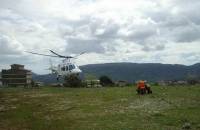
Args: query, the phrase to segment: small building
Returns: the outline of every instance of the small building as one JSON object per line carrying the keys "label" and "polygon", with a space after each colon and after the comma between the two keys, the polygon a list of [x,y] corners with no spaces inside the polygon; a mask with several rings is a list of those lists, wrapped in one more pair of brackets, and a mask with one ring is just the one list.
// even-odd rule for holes
{"label": "small building", "polygon": [[178,85],[176,86],[188,85],[187,81],[181,80],[165,80],[167,81],[161,80],[163,81],[160,81],[159,80],[158,85],[163,86],[175,86]]}
{"label": "small building", "polygon": [[34,85],[35,87],[39,87],[44,86],[44,83],[42,82],[35,82]]}
{"label": "small building", "polygon": [[123,80],[120,80],[115,83],[115,84],[120,87],[124,87],[128,85],[128,82]]}
{"label": "small building", "polygon": [[159,81],[156,83],[160,86],[167,86],[168,84],[168,82],[163,80]]}
{"label": "small building", "polygon": [[100,80],[86,80],[85,83],[86,83],[86,87],[102,87],[101,83],[100,85]]}
{"label": "small building", "polygon": [[1,75],[2,75],[1,82],[2,80],[2,85],[5,86],[31,86],[32,76],[32,72],[29,70],[24,69],[24,65],[14,64],[12,64],[11,67],[12,68],[7,70],[3,69]]}
{"label": "small building", "polygon": [[177,81],[173,84],[178,85],[187,85],[188,84],[187,81],[181,80],[179,81]]}

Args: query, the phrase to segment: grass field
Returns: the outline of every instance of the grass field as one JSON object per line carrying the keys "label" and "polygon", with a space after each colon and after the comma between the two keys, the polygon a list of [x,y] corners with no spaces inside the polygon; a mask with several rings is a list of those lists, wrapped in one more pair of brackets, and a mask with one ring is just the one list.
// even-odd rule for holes
{"label": "grass field", "polygon": [[45,87],[37,89],[29,88],[30,89],[20,88],[0,88],[0,130],[75,130],[181,130],[183,125],[186,123],[190,124],[192,130],[200,130],[200,86],[180,87],[152,87],[153,91],[153,95],[136,95],[134,87],[129,87],[119,88],[115,87],[111,88],[59,88]]}

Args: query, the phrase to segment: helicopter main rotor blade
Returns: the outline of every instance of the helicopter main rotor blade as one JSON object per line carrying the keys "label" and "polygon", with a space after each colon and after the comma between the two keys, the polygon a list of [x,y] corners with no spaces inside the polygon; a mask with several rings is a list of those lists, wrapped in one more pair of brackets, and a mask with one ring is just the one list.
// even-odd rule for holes
{"label": "helicopter main rotor blade", "polygon": [[85,54],[85,52],[83,52],[73,57],[74,58],[76,58],[81,55]]}
{"label": "helicopter main rotor blade", "polygon": [[49,50],[50,52],[58,56],[59,57],[65,57],[51,50]]}
{"label": "helicopter main rotor blade", "polygon": [[57,57],[58,59],[59,56],[50,55],[37,53],[33,52],[25,51],[25,52],[37,55],[45,56],[52,57]]}
{"label": "helicopter main rotor blade", "polygon": [[57,53],[51,50],[50,51],[50,52],[58,56],[58,57],[70,59],[70,58],[74,58],[71,56],[64,56]]}

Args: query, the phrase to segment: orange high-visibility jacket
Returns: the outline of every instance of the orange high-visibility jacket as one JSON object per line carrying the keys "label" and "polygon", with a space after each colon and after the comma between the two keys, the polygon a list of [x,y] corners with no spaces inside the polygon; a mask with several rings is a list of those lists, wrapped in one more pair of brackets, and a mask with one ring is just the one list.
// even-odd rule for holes
{"label": "orange high-visibility jacket", "polygon": [[145,87],[145,82],[143,81],[139,81],[137,85],[138,89],[144,89]]}

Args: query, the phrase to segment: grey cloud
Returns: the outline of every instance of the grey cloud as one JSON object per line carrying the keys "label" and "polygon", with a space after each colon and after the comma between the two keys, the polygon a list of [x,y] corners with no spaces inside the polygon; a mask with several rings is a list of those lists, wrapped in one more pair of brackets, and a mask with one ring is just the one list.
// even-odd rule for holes
{"label": "grey cloud", "polygon": [[7,8],[7,9],[11,8],[15,8],[17,4],[18,5],[22,0],[12,1],[14,0],[1,0],[0,8]]}
{"label": "grey cloud", "polygon": [[134,26],[134,28],[130,28],[129,30],[131,33],[124,37],[122,37],[120,38],[127,40],[125,41],[133,42],[140,45],[142,48],[142,50],[147,52],[152,51],[160,51],[165,49],[166,40],[165,42],[165,40],[161,40],[160,36],[157,31],[158,27],[155,25],[151,23],[152,24],[144,25]]}
{"label": "grey cloud", "polygon": [[200,1],[198,0],[194,0],[190,1],[186,0],[174,0],[176,1],[172,1],[172,5],[170,7],[166,9],[167,8],[158,7],[158,10],[154,10],[146,12],[144,12],[144,13],[146,17],[149,17],[156,23],[157,29],[158,27],[161,33],[160,37],[164,38],[168,41],[175,42],[191,42],[199,40],[200,28],[199,30],[200,20],[199,13]]}
{"label": "grey cloud", "polygon": [[177,36],[176,39],[178,42],[191,42],[199,40],[200,39],[199,35],[200,37],[200,27],[194,27],[196,28],[192,27],[188,28],[190,27],[186,28],[180,29],[176,36]]}
{"label": "grey cloud", "polygon": [[170,18],[171,15],[170,10],[166,10],[166,9],[161,8],[158,10],[149,10],[151,11],[147,10],[146,10],[143,12],[145,16],[150,18],[157,23],[161,23],[167,20],[169,16]]}
{"label": "grey cloud", "polygon": [[[134,25],[134,24],[129,27],[130,26],[122,26],[118,24],[117,25],[114,21],[110,21],[106,23],[103,21],[90,17],[87,18],[92,19],[88,24],[79,24],[79,26],[70,33],[65,33],[66,35],[65,37],[68,44],[66,49],[68,52],[75,53],[79,53],[83,51],[100,53],[104,53],[107,51],[111,52],[116,51],[116,49],[118,45],[116,41],[114,40],[121,40],[125,42],[134,42],[139,44],[143,46],[143,50],[147,51],[158,50],[162,50],[165,48],[164,45],[157,45],[156,40],[154,40],[157,35],[157,27],[153,24],[152,23],[148,25]],[[129,32],[129,34],[127,35],[119,32],[121,28],[126,28]],[[81,34],[85,35],[86,39],[78,37],[77,38],[77,34]],[[147,46],[147,43],[149,46],[149,42],[151,43],[151,47]],[[87,28],[83,30],[79,28],[85,28],[85,27]]]}
{"label": "grey cloud", "polygon": [[165,49],[165,45],[163,44],[159,44],[156,43],[152,44],[147,44],[143,45],[143,46],[142,50],[147,52],[152,51],[161,51]]}
{"label": "grey cloud", "polygon": [[163,44],[159,44],[161,45],[157,45],[155,49],[158,50],[164,50],[165,49],[165,45]]}
{"label": "grey cloud", "polygon": [[[19,33],[25,32],[23,33],[29,33],[39,31],[40,28],[41,30],[40,24],[30,19],[25,17],[20,14],[17,13],[12,10],[8,9],[0,9],[0,24],[3,26],[0,28],[0,32],[2,29],[2,31],[6,31],[15,30]],[[3,30],[3,28],[5,28],[6,26],[7,28]]]}
{"label": "grey cloud", "polygon": [[[91,53],[91,52],[98,53],[104,53],[107,51],[114,51],[115,49],[115,38],[117,38],[117,33],[120,27],[112,21],[107,22],[103,21],[102,20],[91,16],[92,17],[83,17],[83,20],[80,20],[78,25],[75,28],[73,23],[73,25],[68,24],[68,27],[64,30],[60,28],[62,31],[64,35],[63,36],[67,43],[66,50],[67,52],[74,53],[86,52]],[[67,24],[65,23],[68,23],[66,19],[65,21],[67,22],[60,22],[62,23],[59,25],[63,26]],[[83,36],[78,36],[81,34]],[[80,22],[83,21],[82,23]]]}
{"label": "grey cloud", "polygon": [[194,3],[192,6],[188,6],[191,7],[189,9],[185,8],[187,9],[182,8],[184,9],[180,12],[180,16],[184,16],[186,19],[187,20],[192,23],[197,24],[195,25],[200,25],[200,19],[199,15],[200,7],[199,9],[200,5],[200,0],[198,3]]}
{"label": "grey cloud", "polygon": [[198,63],[200,58],[200,53],[190,52],[188,53],[184,53],[180,55],[180,58],[185,60],[186,61],[191,64]]}
{"label": "grey cloud", "polygon": [[69,38],[65,41],[67,41],[66,51],[71,53],[75,53],[77,54],[82,52],[93,53],[91,52],[98,53],[104,53],[105,51],[104,47],[101,44],[99,40],[91,39],[85,39],[73,38]]}
{"label": "grey cloud", "polygon": [[[107,25],[103,27],[97,28],[95,32],[95,36],[102,39],[112,39],[117,37],[118,30],[120,29],[119,25],[110,23],[108,24]],[[103,32],[98,32],[98,31],[102,31]]]}
{"label": "grey cloud", "polygon": [[173,29],[178,27],[182,27],[187,26],[191,23],[184,17],[180,16],[171,16],[167,18],[165,22],[164,20],[161,24],[160,22],[160,27],[162,28],[166,28]]}
{"label": "grey cloud", "polygon": [[4,55],[0,57],[0,63],[3,64],[12,64],[16,63],[21,64],[19,63],[24,64],[32,64],[33,63],[30,58],[29,56],[21,55]]}
{"label": "grey cloud", "polygon": [[137,28],[139,27],[137,27],[131,30],[133,32],[126,37],[130,40],[132,40],[141,44],[142,44],[144,43],[147,38],[148,40],[148,38],[153,36],[156,35],[156,28],[152,27],[151,26],[152,25],[147,26],[143,27],[145,26],[141,27]]}
{"label": "grey cloud", "polygon": [[12,55],[21,54],[21,49],[22,45],[17,41],[13,39],[12,39],[8,36],[0,34],[0,54],[3,55]]}
{"label": "grey cloud", "polygon": [[186,26],[180,26],[172,28],[168,27],[169,28],[162,28],[162,33],[164,34],[160,35],[168,41],[170,41],[178,43],[186,42],[188,43],[192,42],[197,41],[200,39],[199,35],[200,33],[200,26],[192,24],[193,23],[191,23]]}

